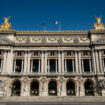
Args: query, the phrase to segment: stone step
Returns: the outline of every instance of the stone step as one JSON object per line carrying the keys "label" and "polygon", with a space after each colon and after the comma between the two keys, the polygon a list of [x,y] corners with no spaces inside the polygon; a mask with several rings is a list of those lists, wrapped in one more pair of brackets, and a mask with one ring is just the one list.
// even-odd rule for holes
{"label": "stone step", "polygon": [[21,96],[14,96],[10,97],[0,97],[0,102],[105,102],[105,97],[99,96],[93,96],[95,97],[91,96],[80,97],[76,96],[67,96],[63,97],[53,96],[42,96],[44,97],[40,96],[23,96],[25,97]]}

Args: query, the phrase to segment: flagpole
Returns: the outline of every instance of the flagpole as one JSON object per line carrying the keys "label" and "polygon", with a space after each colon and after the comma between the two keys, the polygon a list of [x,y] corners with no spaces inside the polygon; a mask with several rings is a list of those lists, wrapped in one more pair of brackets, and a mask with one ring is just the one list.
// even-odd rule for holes
{"label": "flagpole", "polygon": [[61,29],[60,20],[58,23],[59,27],[59,31],[61,31]]}

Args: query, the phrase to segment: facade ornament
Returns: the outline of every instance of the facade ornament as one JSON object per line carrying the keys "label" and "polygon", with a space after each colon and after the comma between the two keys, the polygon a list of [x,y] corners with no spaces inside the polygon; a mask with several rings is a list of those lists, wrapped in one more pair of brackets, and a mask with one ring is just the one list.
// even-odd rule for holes
{"label": "facade ornament", "polygon": [[0,91],[5,91],[5,85],[4,81],[0,80]]}
{"label": "facade ornament", "polygon": [[101,30],[105,29],[103,23],[101,23],[102,16],[100,17],[96,17],[95,15],[96,21],[96,22],[93,27],[94,27],[95,30]]}
{"label": "facade ornament", "polygon": [[101,89],[105,89],[105,79],[103,79],[99,81],[99,86]]}
{"label": "facade ornament", "polygon": [[4,19],[4,22],[0,27],[1,30],[11,29],[12,27],[11,28],[11,23],[8,22],[10,18],[11,17],[6,18],[8,17],[2,19]]}
{"label": "facade ornament", "polygon": [[24,82],[25,84],[28,82],[28,78],[24,78],[23,80],[23,84]]}

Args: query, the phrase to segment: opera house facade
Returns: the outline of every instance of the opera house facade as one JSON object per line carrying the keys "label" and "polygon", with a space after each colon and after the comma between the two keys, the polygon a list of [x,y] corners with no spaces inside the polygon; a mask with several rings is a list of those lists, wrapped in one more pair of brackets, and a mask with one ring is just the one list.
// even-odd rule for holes
{"label": "opera house facade", "polygon": [[4,18],[4,22],[0,27],[0,96],[105,96],[105,31],[103,23],[101,21],[101,17],[96,17],[96,22],[94,25],[94,29],[85,31],[19,31],[13,30],[11,29],[11,25],[9,22],[9,18]]}

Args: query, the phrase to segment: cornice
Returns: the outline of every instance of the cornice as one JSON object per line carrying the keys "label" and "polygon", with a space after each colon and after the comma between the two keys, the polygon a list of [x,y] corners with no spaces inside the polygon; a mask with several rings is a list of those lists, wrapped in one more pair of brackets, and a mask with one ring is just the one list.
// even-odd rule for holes
{"label": "cornice", "polygon": [[16,34],[88,34],[88,31],[16,31]]}

